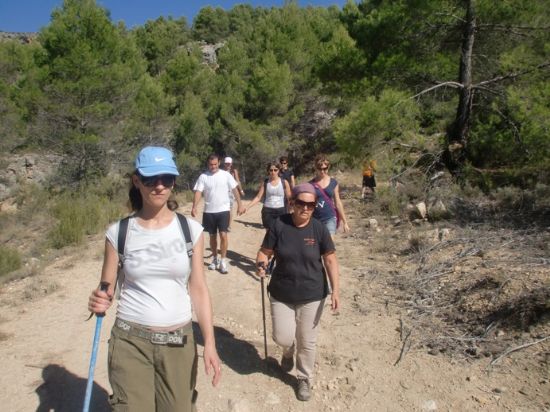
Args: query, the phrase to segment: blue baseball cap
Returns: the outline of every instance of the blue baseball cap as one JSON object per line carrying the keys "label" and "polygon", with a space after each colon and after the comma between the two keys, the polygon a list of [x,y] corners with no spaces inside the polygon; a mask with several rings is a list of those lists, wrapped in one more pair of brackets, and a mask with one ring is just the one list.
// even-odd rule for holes
{"label": "blue baseball cap", "polygon": [[152,176],[166,174],[178,176],[179,174],[174,159],[173,153],[168,148],[149,146],[142,149],[139,153],[135,161],[135,166],[140,175],[145,176]]}

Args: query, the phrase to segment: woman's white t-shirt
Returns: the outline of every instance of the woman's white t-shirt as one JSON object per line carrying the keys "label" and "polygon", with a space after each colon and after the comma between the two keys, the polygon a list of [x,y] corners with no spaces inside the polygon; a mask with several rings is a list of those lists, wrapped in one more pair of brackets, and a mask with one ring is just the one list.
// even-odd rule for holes
{"label": "woman's white t-shirt", "polygon": [[[159,229],[148,229],[139,225],[136,218],[130,218],[126,238],[123,269],[125,278],[121,288],[120,298],[117,308],[117,317],[124,320],[148,326],[162,327],[185,323],[192,320],[191,304],[187,286],[191,270],[190,260],[187,254],[184,237],[177,217],[175,214],[172,222],[166,227]],[[204,228],[196,221],[188,219],[192,242],[195,246]],[[119,223],[115,223],[108,228],[105,236],[117,251]]]}

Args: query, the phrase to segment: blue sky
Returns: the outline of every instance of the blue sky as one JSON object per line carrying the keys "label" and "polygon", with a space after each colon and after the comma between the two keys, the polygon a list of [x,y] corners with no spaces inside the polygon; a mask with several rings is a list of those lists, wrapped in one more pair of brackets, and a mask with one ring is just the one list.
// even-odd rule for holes
{"label": "blue sky", "polygon": [[[246,3],[256,7],[281,7],[285,0],[275,1],[231,1],[227,0],[223,1],[218,0],[204,1],[176,0],[96,0],[98,4],[110,10],[112,20],[116,22],[123,20],[128,28],[142,24],[149,20],[153,20],[160,16],[171,16],[175,18],[186,16],[189,25],[198,11],[205,6],[220,7],[226,10],[231,9],[234,5]],[[57,7],[62,6],[63,0],[0,0],[0,31],[17,32],[34,32],[49,24],[51,12]],[[336,5],[341,8],[347,0],[299,0],[299,5],[304,7],[309,5],[327,7],[331,5]]]}

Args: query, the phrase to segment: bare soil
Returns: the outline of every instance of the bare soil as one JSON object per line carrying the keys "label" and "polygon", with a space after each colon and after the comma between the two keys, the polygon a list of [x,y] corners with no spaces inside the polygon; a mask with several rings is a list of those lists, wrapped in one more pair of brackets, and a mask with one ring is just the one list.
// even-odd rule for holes
{"label": "bare soil", "polygon": [[[352,196],[345,201],[353,232],[335,236],[341,271],[342,309],[334,315],[327,306],[322,319],[313,396],[309,403],[296,400],[293,375],[282,373],[276,365],[282,353],[268,336],[268,363],[264,357],[260,279],[255,277],[253,261],[262,237],[259,206],[234,220],[230,234],[229,275],[206,270],[214,308],[217,345],[223,364],[221,385],[213,389],[203,370],[199,369],[199,411],[481,411],[550,411],[549,228],[537,230],[492,229],[488,227],[468,227],[462,224],[420,222],[416,227],[405,221],[396,225],[378,217],[378,227],[367,227],[368,207]],[[93,236],[82,250],[69,250],[38,274],[0,286],[0,357],[3,367],[0,376],[1,409],[7,411],[80,411],[86,384],[95,320],[86,322],[88,293],[97,285],[102,261],[103,236]],[[108,411],[107,342],[115,311],[111,310],[104,319],[91,410]],[[181,209],[189,216],[190,204]]]}

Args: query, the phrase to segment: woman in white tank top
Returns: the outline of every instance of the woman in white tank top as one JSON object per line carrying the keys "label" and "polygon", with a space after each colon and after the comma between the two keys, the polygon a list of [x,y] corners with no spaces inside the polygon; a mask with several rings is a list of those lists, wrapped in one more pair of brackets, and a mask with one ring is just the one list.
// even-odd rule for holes
{"label": "woman in white tank top", "polygon": [[262,212],[262,223],[265,229],[269,230],[274,221],[281,215],[286,214],[285,198],[290,198],[290,187],[287,181],[279,177],[280,165],[276,162],[269,162],[267,166],[268,177],[261,182],[259,186],[258,192],[254,199],[249,203],[245,209],[245,213],[264,197]]}

